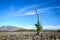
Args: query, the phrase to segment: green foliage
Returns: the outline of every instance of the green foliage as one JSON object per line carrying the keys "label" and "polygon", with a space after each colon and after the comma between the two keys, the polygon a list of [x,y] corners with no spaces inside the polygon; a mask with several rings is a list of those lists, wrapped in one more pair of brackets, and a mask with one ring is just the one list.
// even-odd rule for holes
{"label": "green foliage", "polygon": [[39,16],[37,11],[37,7],[36,9],[36,13],[38,22],[37,20],[37,24],[35,24],[35,25],[37,29],[37,34],[38,36],[40,32],[42,28],[42,27],[40,23]]}
{"label": "green foliage", "polygon": [[36,25],[35,23],[35,25],[37,29],[37,34],[38,36],[40,32],[42,28],[42,27],[39,21],[38,21]]}
{"label": "green foliage", "polygon": [[57,32],[60,32],[60,30],[57,30]]}

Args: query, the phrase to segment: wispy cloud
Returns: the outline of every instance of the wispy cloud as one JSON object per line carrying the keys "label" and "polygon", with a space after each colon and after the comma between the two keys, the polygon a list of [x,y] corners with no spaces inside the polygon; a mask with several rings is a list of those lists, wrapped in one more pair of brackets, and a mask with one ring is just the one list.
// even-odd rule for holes
{"label": "wispy cloud", "polygon": [[[4,16],[11,17],[20,16],[24,16],[28,14],[28,10],[35,7],[35,5],[30,5],[32,6],[28,6],[24,8],[20,9],[16,11],[15,11],[14,7],[11,6],[9,11],[7,12],[3,12],[7,14]],[[12,9],[14,10],[11,10]],[[31,12],[31,14],[32,14],[32,13]]]}
{"label": "wispy cloud", "polygon": [[18,9],[16,13],[17,13],[21,14],[19,13],[24,12],[33,7],[35,6],[33,5],[26,7],[19,10]]}
{"label": "wispy cloud", "polygon": [[[50,9],[53,7],[49,7],[49,8],[42,8],[42,9],[38,9],[38,13],[51,13]],[[35,15],[36,13],[35,10],[32,11],[30,10],[30,11],[26,11],[25,14],[23,14],[25,17],[26,15]],[[31,11],[31,12],[30,11]]]}
{"label": "wispy cloud", "polygon": [[[16,10],[12,7],[13,10],[9,12],[7,12],[6,16],[9,17],[22,16],[31,15],[35,15],[35,13],[36,15],[35,10],[33,10],[35,7],[35,5],[32,5],[18,10],[17,11],[13,11]],[[42,8],[38,9],[38,13],[54,13],[54,11],[51,11],[51,9],[56,8],[60,8],[59,6],[55,7],[50,7]]]}
{"label": "wispy cloud", "polygon": [[[54,8],[59,8],[57,7],[48,7],[44,8],[38,9],[38,13],[41,13],[39,14],[44,13],[53,13],[55,12],[50,10]],[[35,11],[31,11],[33,12],[27,12],[23,15],[35,15],[36,14]]]}
{"label": "wispy cloud", "polygon": [[[54,13],[54,11],[51,11],[51,9],[56,8],[60,8],[60,7],[48,7],[44,8],[38,9],[38,13]],[[26,11],[24,15],[24,16],[29,15],[35,15],[35,13],[36,15],[35,10],[31,12],[30,13],[31,9],[30,11]]]}
{"label": "wispy cloud", "polygon": [[27,12],[23,15],[35,15],[37,13],[33,12]]}

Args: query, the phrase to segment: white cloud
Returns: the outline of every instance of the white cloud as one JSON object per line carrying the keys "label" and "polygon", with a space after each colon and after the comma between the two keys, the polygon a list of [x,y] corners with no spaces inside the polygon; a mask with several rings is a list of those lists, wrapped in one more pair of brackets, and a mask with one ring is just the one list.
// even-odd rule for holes
{"label": "white cloud", "polygon": [[1,24],[0,26],[1,28]]}
{"label": "white cloud", "polygon": [[27,25],[22,28],[29,29],[35,29],[33,25]]}
{"label": "white cloud", "polygon": [[29,12],[24,14],[25,15],[32,15],[37,14],[33,12]]}
{"label": "white cloud", "polygon": [[52,29],[53,30],[60,29],[60,25],[52,26],[54,25],[45,25],[44,24],[43,29]]}
{"label": "white cloud", "polygon": [[46,8],[42,8],[38,10],[40,14],[41,13],[55,13],[49,9],[53,9],[55,7],[48,7]]}
{"label": "white cloud", "polygon": [[57,8],[60,8],[60,6],[57,6]]}
{"label": "white cloud", "polygon": [[[57,26],[51,25],[43,25],[43,27],[42,25],[43,29],[55,30],[56,30],[60,29],[60,25],[55,25]],[[35,29],[37,28],[33,25],[27,25],[22,28],[29,29]]]}

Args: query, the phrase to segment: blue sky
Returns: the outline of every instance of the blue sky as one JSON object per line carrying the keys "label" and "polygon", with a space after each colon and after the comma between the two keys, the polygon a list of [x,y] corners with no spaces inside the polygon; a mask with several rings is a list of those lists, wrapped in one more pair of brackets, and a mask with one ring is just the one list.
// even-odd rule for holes
{"label": "blue sky", "polygon": [[7,25],[15,26],[28,29],[36,29],[35,25],[33,25],[37,23],[37,17],[35,11],[35,5],[38,4],[38,11],[40,18],[40,22],[44,30],[45,29],[55,29],[53,30],[58,29],[60,29],[60,0],[0,0],[0,26]]}

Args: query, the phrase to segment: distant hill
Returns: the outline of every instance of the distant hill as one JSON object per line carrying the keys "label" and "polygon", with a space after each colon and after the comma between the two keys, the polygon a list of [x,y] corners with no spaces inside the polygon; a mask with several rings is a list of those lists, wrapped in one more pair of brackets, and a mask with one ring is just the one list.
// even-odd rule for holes
{"label": "distant hill", "polygon": [[[0,29],[0,31],[13,31],[17,32],[21,31],[26,32],[36,32],[36,29],[27,29],[21,28],[14,26],[1,26]],[[60,32],[60,30],[41,30],[41,32],[58,32],[56,31]]]}
{"label": "distant hill", "polygon": [[0,31],[10,31],[19,30],[23,30],[23,28],[19,28],[14,26],[1,26],[0,29]]}

